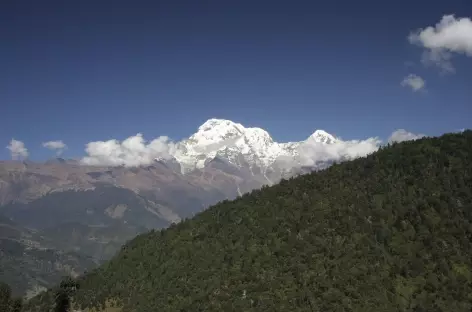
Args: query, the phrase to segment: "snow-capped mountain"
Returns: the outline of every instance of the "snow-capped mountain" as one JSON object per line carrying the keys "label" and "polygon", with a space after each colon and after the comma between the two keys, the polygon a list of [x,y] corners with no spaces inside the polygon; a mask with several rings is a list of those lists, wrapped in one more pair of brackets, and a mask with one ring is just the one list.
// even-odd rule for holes
{"label": "snow-capped mountain", "polygon": [[186,173],[196,169],[203,169],[208,163],[217,158],[228,162],[228,164],[241,168],[247,168],[252,175],[262,175],[271,183],[273,182],[265,175],[268,171],[273,172],[273,166],[281,159],[297,161],[299,154],[299,148],[306,144],[318,143],[319,144],[333,144],[338,141],[334,136],[322,130],[317,130],[309,137],[305,141],[297,142],[279,143],[274,141],[271,137],[268,132],[260,128],[252,127],[245,127],[241,124],[227,120],[214,118],[208,120],[198,128],[198,131],[187,139],[178,143],[173,155],[182,168],[182,173]]}

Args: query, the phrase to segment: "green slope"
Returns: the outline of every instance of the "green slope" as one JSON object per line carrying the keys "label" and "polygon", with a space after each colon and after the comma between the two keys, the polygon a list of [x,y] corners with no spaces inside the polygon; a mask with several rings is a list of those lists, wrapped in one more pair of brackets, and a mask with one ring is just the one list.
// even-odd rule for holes
{"label": "green slope", "polygon": [[[81,287],[74,298],[76,305],[85,308],[104,306],[106,300],[117,300],[121,311],[363,311],[472,311],[472,130],[460,134],[452,134],[393,145],[365,158],[332,166],[327,170],[283,181],[278,185],[253,192],[235,200],[220,203],[193,218],[165,230],[140,235],[130,242],[110,261],[80,280]],[[50,304],[51,292],[33,300],[28,304],[45,312]]]}

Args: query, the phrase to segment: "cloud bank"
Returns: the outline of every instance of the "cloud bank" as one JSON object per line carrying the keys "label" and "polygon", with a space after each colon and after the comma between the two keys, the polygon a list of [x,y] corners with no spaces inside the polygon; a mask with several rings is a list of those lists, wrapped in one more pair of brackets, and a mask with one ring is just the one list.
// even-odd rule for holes
{"label": "cloud bank", "polygon": [[440,21],[434,26],[430,26],[411,33],[408,37],[410,43],[415,44],[424,48],[422,60],[425,64],[432,64],[437,66],[447,72],[454,72],[455,70],[451,62],[452,54],[463,54],[472,58],[472,20],[469,18],[457,18],[453,15],[444,15]]}
{"label": "cloud bank", "polygon": [[85,150],[88,156],[82,159],[82,163],[87,165],[104,166],[119,166],[123,165],[127,167],[131,167],[151,164],[157,158],[161,158],[168,159],[175,149],[175,144],[169,141],[168,136],[162,136],[155,139],[148,143],[144,139],[140,132],[134,136],[129,137],[121,142],[115,139],[104,141],[91,142],[87,144]]}
{"label": "cloud bank", "polygon": [[62,154],[63,152],[67,147],[67,146],[62,140],[59,140],[55,141],[50,141],[42,143],[42,146],[48,149],[55,151],[58,156]]}
{"label": "cloud bank", "polygon": [[421,90],[425,88],[425,82],[423,78],[414,74],[410,74],[402,80],[401,84],[402,85],[400,86],[412,88],[410,89],[415,92]]}
{"label": "cloud bank", "polygon": [[[120,166],[133,167],[152,164],[156,158],[161,158],[168,159],[176,154],[178,143],[171,142],[167,136],[162,136],[148,142],[144,139],[142,134],[139,133],[122,141],[114,140],[91,142],[87,144],[85,150],[88,155],[81,160],[84,165],[105,166]],[[320,162],[340,161],[353,159],[366,156],[378,150],[383,143],[377,136],[363,140],[353,140],[345,141],[338,139],[334,144],[327,144],[314,141],[309,139],[300,143],[296,149],[297,154],[296,158],[283,156],[277,159],[278,165],[284,168],[289,169],[293,167],[306,166],[313,166]],[[403,129],[399,129],[392,133],[388,140],[389,143],[413,140],[423,137],[425,135],[412,133]]]}
{"label": "cloud bank", "polygon": [[[375,152],[383,145],[383,141],[377,137],[372,137],[364,140],[352,140],[348,141],[338,140],[332,144],[325,144],[308,140],[302,143],[298,148],[298,156],[295,160],[285,157],[278,160],[283,163],[282,165],[285,169],[289,169],[292,167],[309,166],[314,166],[321,162],[326,162],[351,160],[356,158],[363,157]],[[400,129],[393,132],[388,139],[388,143],[401,142],[418,139],[425,136],[422,134],[415,134],[402,129]]]}
{"label": "cloud bank", "polygon": [[301,166],[313,166],[319,162],[348,160],[366,156],[378,150],[382,143],[381,139],[375,137],[364,140],[357,140],[345,141],[339,140],[335,143],[331,144],[327,144],[311,141],[307,141],[301,144],[298,148],[298,153],[299,155],[297,161]]}
{"label": "cloud bank", "polygon": [[10,150],[11,158],[15,160],[28,157],[29,154],[27,149],[22,141],[16,140],[12,138],[9,145],[6,148]]}
{"label": "cloud bank", "polygon": [[416,134],[409,132],[404,129],[399,129],[395,131],[394,131],[388,139],[388,143],[402,142],[407,141],[419,139],[425,137],[425,135],[423,134]]}

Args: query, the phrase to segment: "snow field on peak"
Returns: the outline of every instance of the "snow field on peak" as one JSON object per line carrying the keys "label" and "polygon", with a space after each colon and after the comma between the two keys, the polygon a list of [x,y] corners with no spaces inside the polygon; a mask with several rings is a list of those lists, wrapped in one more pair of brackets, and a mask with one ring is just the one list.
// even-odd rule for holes
{"label": "snow field on peak", "polygon": [[325,144],[330,144],[338,142],[333,136],[322,130],[315,131],[306,141],[296,142],[280,143],[274,142],[268,132],[260,128],[255,127],[247,128],[240,124],[228,120],[212,118],[208,120],[198,128],[198,131],[187,139],[180,142],[173,155],[181,165],[183,174],[196,168],[202,169],[208,161],[218,156],[224,158],[236,166],[240,166],[238,159],[241,154],[245,161],[251,166],[255,166],[265,169],[275,162],[280,157],[296,157],[298,153],[297,149],[300,145],[309,140]]}

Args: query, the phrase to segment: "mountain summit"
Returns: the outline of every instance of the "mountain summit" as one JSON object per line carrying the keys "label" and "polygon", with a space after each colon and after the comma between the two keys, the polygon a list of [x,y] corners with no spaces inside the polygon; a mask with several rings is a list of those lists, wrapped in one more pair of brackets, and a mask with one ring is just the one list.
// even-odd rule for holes
{"label": "mountain summit", "polygon": [[311,139],[315,141],[316,142],[328,144],[332,144],[338,142],[338,140],[332,135],[323,130],[316,130],[310,137],[309,139]]}
{"label": "mountain summit", "polygon": [[298,147],[305,143],[317,142],[315,143],[333,144],[339,142],[336,138],[330,134],[322,130],[316,130],[307,140],[298,142],[279,143],[274,141],[268,132],[261,128],[255,127],[245,127],[241,124],[229,120],[212,118],[208,120],[199,127],[197,132],[179,143],[173,155],[181,165],[183,174],[197,168],[201,169],[210,161],[218,157],[227,161],[231,164],[239,167],[248,166],[251,171],[256,170],[259,172],[265,173],[270,166],[274,164],[279,157],[294,157],[298,155]]}

